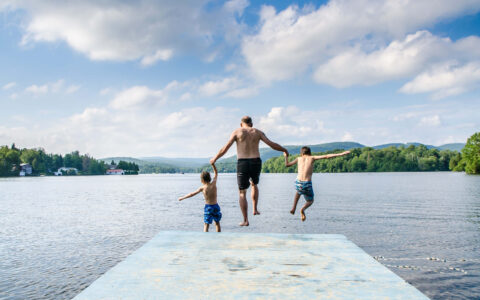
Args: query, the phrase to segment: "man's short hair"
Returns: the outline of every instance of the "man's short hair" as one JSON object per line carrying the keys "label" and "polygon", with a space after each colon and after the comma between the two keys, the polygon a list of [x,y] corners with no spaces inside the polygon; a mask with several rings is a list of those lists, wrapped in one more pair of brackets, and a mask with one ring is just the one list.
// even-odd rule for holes
{"label": "man's short hair", "polygon": [[311,149],[309,147],[305,146],[301,148],[301,155],[311,155]]}
{"label": "man's short hair", "polygon": [[242,116],[241,122],[246,124],[250,126],[253,126],[253,124],[252,120],[250,116],[244,116],[243,118]]}
{"label": "man's short hair", "polygon": [[202,182],[206,183],[210,183],[211,179],[210,173],[206,171],[202,171],[201,176],[200,175]]}

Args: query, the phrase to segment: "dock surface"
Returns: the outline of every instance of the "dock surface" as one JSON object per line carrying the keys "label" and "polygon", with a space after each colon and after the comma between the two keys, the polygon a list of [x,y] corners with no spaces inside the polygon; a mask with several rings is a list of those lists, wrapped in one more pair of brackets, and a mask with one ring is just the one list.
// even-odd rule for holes
{"label": "dock surface", "polygon": [[74,298],[75,300],[92,299],[340,299],[429,299],[426,296],[382,265],[342,235],[312,234],[212,233],[171,231],[158,233],[155,237],[107,272]]}

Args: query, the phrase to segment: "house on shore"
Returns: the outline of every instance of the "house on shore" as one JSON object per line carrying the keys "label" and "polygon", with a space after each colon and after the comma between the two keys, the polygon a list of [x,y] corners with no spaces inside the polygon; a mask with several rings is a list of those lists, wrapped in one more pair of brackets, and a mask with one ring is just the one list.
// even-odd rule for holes
{"label": "house on shore", "polygon": [[31,175],[33,171],[33,169],[31,165],[27,163],[22,163],[24,164],[20,164],[20,169],[19,176],[22,176]]}
{"label": "house on shore", "polygon": [[109,169],[106,171],[106,175],[125,175],[125,171],[122,169]]}
{"label": "house on shore", "polygon": [[78,173],[78,169],[69,167],[62,167],[58,169],[56,173],[55,171],[54,174],[55,176],[70,175],[77,175]]}

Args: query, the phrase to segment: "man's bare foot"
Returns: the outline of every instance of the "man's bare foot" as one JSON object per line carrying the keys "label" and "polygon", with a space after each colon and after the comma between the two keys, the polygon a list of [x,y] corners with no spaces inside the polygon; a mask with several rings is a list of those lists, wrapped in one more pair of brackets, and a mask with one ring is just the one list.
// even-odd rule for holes
{"label": "man's bare foot", "polygon": [[240,226],[249,226],[249,222],[247,221],[248,222],[243,222],[238,225]]}
{"label": "man's bare foot", "polygon": [[257,209],[257,211],[255,211],[254,210],[253,215],[260,215],[260,213]]}
{"label": "man's bare foot", "polygon": [[293,216],[295,214],[295,210],[291,210],[290,212]]}
{"label": "man's bare foot", "polygon": [[305,221],[306,217],[306,216],[303,210],[301,210],[301,220],[304,221]]}

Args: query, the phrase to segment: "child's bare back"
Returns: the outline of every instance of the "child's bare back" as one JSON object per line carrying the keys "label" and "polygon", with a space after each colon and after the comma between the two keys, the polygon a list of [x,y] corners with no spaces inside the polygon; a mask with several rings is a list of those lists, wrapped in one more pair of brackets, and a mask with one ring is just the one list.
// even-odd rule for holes
{"label": "child's bare back", "polygon": [[211,205],[217,204],[217,193],[216,180],[213,180],[213,181],[209,183],[205,183],[201,188],[205,199],[205,203]]}

